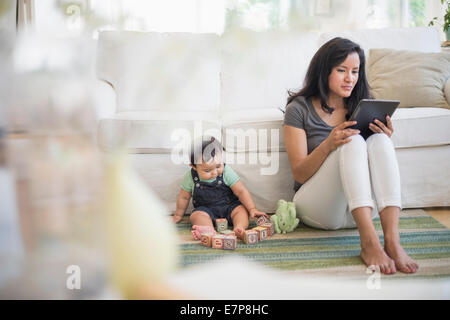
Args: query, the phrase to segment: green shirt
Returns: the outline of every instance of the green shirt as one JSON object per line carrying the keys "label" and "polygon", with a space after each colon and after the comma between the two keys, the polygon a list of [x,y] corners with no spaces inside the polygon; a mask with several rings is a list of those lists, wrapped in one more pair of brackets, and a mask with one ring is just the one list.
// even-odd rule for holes
{"label": "green shirt", "polygon": [[[236,173],[229,165],[225,165],[223,173],[223,178],[225,185],[226,185],[231,188],[240,178],[239,177]],[[181,188],[182,188],[186,191],[192,193],[193,191],[194,186],[194,182],[192,177],[191,170],[190,170],[186,172],[186,173],[181,184]],[[200,181],[210,182],[214,182],[217,178],[213,179],[207,179],[209,180],[200,179]]]}

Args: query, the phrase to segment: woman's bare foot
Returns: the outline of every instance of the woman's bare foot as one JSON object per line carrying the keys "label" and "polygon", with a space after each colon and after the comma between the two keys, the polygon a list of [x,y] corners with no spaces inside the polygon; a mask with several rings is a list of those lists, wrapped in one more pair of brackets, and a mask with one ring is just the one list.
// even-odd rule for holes
{"label": "woman's bare foot", "polygon": [[211,233],[215,234],[217,233],[213,227],[211,226],[207,226],[193,225],[192,228],[191,232],[195,240],[200,240],[202,232],[203,233]]}
{"label": "woman's bare foot", "polygon": [[385,240],[385,251],[389,257],[393,259],[396,267],[400,272],[407,273],[416,273],[419,268],[418,264],[406,254],[406,253],[399,242],[393,242]]}
{"label": "woman's bare foot", "polygon": [[396,271],[394,260],[389,257],[383,249],[380,243],[376,244],[366,245],[361,245],[362,249],[360,255],[362,259],[368,267],[373,266],[379,267],[381,273],[386,274],[394,274]]}
{"label": "woman's bare foot", "polygon": [[241,227],[237,226],[239,227],[236,227],[232,230],[234,231],[236,236],[240,239],[242,240],[244,235],[245,229]]}

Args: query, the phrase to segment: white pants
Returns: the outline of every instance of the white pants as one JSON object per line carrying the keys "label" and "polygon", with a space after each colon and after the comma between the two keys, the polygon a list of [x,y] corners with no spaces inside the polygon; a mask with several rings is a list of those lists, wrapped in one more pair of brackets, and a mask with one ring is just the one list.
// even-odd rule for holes
{"label": "white pants", "polygon": [[334,230],[344,228],[354,228],[356,224],[351,213],[355,208],[364,207],[373,207],[372,219],[387,206],[396,206],[401,208],[400,174],[393,144],[390,138],[384,134],[374,134],[365,141],[360,135],[352,136],[352,140],[338,148],[330,154],[316,173],[298,190],[293,199],[296,206],[297,215],[304,224],[317,228]]}

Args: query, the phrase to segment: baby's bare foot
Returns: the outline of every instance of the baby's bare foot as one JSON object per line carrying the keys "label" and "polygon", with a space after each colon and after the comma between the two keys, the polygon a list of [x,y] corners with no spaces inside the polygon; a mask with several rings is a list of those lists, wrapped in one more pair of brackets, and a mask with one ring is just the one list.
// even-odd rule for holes
{"label": "baby's bare foot", "polygon": [[362,246],[362,249],[360,255],[363,260],[367,266],[374,266],[379,268],[381,273],[386,274],[392,274],[396,272],[395,264],[393,260],[389,257],[383,249],[381,244]]}
{"label": "baby's bare foot", "polygon": [[388,255],[394,260],[396,268],[400,271],[404,273],[416,273],[419,268],[418,264],[412,259],[408,256],[402,247],[399,242],[389,242],[385,241],[385,250]]}
{"label": "baby's bare foot", "polygon": [[193,225],[192,228],[191,232],[195,240],[200,240],[202,232],[203,233],[211,233],[215,234],[217,233],[213,227],[211,226],[207,226]]}
{"label": "baby's bare foot", "polygon": [[234,231],[236,236],[240,239],[242,240],[244,235],[245,229],[241,227],[236,227],[232,230]]}

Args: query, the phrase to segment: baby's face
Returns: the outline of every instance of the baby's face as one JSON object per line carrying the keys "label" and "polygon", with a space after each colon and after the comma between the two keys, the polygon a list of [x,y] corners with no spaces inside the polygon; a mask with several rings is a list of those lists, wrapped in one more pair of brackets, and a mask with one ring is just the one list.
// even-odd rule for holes
{"label": "baby's face", "polygon": [[202,162],[201,164],[197,164],[196,167],[193,167],[197,172],[200,178],[206,180],[214,179],[222,173],[224,169],[224,165],[223,160],[221,155],[215,157],[211,159],[207,162]]}

